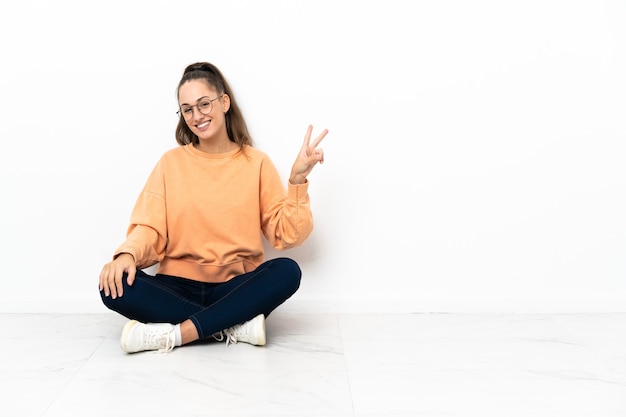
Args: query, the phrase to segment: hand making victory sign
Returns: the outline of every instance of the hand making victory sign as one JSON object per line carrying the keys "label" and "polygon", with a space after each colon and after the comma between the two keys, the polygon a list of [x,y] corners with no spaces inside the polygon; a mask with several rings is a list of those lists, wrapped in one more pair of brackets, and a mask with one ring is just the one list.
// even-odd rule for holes
{"label": "hand making victory sign", "polygon": [[311,125],[309,125],[304,140],[302,147],[292,167],[289,181],[293,184],[303,184],[306,182],[306,178],[316,164],[324,162],[324,154],[322,149],[317,147],[322,140],[327,134],[329,130],[326,129],[316,137],[312,144],[310,144],[310,140],[313,128]]}

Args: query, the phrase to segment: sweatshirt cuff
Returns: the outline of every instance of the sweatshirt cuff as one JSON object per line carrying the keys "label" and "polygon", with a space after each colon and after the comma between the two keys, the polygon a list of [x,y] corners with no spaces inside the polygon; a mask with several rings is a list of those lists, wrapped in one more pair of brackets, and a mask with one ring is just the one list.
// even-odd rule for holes
{"label": "sweatshirt cuff", "polygon": [[308,180],[303,184],[293,184],[288,181],[288,185],[287,194],[288,198],[296,200],[306,199],[308,191],[309,182]]}
{"label": "sweatshirt cuff", "polygon": [[133,257],[136,263],[137,263],[137,256],[135,252],[132,248],[126,247],[123,247],[119,248],[114,252],[113,259],[114,260],[120,255],[124,253],[128,253],[129,254]]}

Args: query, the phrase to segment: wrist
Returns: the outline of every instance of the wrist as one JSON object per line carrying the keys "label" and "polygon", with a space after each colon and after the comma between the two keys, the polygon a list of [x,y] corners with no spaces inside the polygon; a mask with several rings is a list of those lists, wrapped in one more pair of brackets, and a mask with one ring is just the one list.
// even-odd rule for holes
{"label": "wrist", "polygon": [[121,257],[126,257],[126,256],[130,257],[130,258],[133,262],[135,261],[134,257],[131,253],[127,252],[122,252],[114,256],[114,260],[116,260]]}
{"label": "wrist", "polygon": [[294,185],[301,185],[306,183],[306,177],[296,175],[290,177],[289,182]]}

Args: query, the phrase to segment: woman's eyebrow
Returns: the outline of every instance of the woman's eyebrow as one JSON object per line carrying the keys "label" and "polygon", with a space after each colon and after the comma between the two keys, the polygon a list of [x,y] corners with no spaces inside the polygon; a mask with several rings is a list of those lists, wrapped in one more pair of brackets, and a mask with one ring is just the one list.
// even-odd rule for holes
{"label": "woman's eyebrow", "polygon": [[[202,100],[205,99],[209,99],[209,96],[203,96],[199,98],[196,100],[196,104],[197,103]],[[181,103],[180,106],[186,105],[190,105],[187,103]]]}

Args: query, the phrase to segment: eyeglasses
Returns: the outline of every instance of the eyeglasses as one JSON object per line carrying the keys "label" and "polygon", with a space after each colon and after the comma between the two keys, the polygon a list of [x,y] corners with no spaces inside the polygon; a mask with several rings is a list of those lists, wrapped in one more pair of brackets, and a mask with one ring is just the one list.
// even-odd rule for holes
{"label": "eyeglasses", "polygon": [[196,105],[184,105],[176,112],[178,116],[183,116],[185,120],[190,120],[193,116],[193,107],[196,107],[201,114],[205,115],[209,115],[212,109],[212,105],[213,101],[217,100],[223,96],[223,94],[213,99],[209,99],[208,97],[202,97]]}

